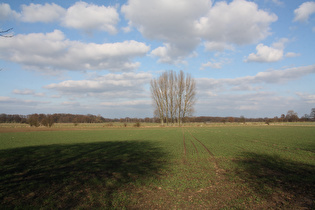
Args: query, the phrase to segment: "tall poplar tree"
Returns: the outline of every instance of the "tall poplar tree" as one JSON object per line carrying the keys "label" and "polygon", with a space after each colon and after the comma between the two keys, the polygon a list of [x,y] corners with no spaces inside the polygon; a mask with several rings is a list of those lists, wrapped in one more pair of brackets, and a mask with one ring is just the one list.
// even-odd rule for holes
{"label": "tall poplar tree", "polygon": [[162,126],[165,120],[167,124],[171,123],[173,124],[177,121],[179,125],[182,123],[184,118],[192,114],[194,110],[193,107],[196,101],[196,84],[195,79],[193,79],[189,73],[185,75],[183,71],[177,73],[171,70],[163,73],[157,78],[151,80],[151,93],[156,114],[160,119]]}

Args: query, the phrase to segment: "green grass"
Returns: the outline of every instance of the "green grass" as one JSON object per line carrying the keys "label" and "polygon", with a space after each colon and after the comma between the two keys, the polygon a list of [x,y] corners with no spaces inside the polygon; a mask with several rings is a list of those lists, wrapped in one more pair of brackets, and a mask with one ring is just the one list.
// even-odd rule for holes
{"label": "green grass", "polygon": [[56,208],[149,209],[179,209],[284,208],[314,208],[315,164],[315,126],[257,126],[221,125],[209,127],[195,127],[133,128],[129,127],[114,128],[102,127],[91,130],[21,132],[0,133],[0,206],[4,208],[14,208],[18,209],[37,208],[51,209]]}

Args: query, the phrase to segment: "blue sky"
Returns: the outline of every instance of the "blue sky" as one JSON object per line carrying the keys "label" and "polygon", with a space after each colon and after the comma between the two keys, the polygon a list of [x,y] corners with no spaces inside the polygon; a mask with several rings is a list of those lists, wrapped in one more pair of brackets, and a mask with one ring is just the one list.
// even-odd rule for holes
{"label": "blue sky", "polygon": [[50,113],[99,114],[105,117],[115,118],[126,117],[153,117],[153,109],[149,86],[150,80],[158,76],[165,70],[183,71],[190,74],[197,80],[197,100],[194,116],[219,116],[272,117],[286,114],[288,110],[294,110],[300,117],[309,114],[315,103],[315,1],[256,0],[252,1],[238,0],[228,1],[192,0],[175,0],[171,1],[151,0],[61,1],[3,0],[0,4],[0,27],[2,31],[13,27],[11,38],[0,37],[0,113],[15,114]]}

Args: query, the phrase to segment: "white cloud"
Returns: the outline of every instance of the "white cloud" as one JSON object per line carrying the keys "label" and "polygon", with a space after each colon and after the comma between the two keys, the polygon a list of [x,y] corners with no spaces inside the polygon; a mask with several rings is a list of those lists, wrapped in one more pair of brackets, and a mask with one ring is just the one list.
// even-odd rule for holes
{"label": "white cloud", "polygon": [[16,19],[25,22],[41,22],[45,23],[52,22],[59,22],[62,26],[70,28],[74,28],[83,31],[87,33],[91,33],[95,30],[105,31],[111,34],[117,33],[116,25],[119,21],[119,15],[117,11],[117,8],[109,6],[100,6],[93,4],[89,4],[83,1],[79,1],[67,9],[60,6],[54,3],[36,4],[22,5],[21,13],[11,10],[10,5],[4,3],[0,4],[0,20],[12,19]]}
{"label": "white cloud", "polygon": [[315,95],[313,94],[314,95],[307,93],[296,93],[296,95],[297,95],[303,100],[310,104],[315,104]]}
{"label": "white cloud", "polygon": [[222,42],[208,41],[204,43],[205,49],[207,51],[218,51],[231,50],[233,51],[235,49],[233,45],[229,44],[228,44],[224,42]]}
{"label": "white cloud", "polygon": [[5,106],[9,105],[8,104],[12,105],[25,106],[35,106],[39,104],[47,104],[48,102],[39,101],[29,100],[24,100],[10,97],[4,96],[0,96],[0,103],[1,101],[0,107],[4,105]]}
{"label": "white cloud", "polygon": [[[262,44],[258,44],[256,47],[256,49],[257,53],[251,53],[245,60],[245,62],[276,62],[282,59],[284,55],[284,44],[289,41],[285,37],[278,42],[272,44],[272,47],[269,47]],[[290,53],[289,53],[287,57],[294,54]]]}
{"label": "white cloud", "polygon": [[62,105],[74,107],[75,106],[80,106],[80,103],[79,102],[69,101],[65,101],[60,104]]}
{"label": "white cloud", "polygon": [[19,17],[19,14],[13,10],[12,11],[10,5],[5,3],[1,3],[0,6],[0,21],[4,21],[10,19],[14,19]]}
{"label": "white cloud", "polygon": [[142,33],[144,37],[154,40],[162,41],[165,45],[152,51],[152,55],[160,57],[160,62],[172,63],[172,61],[177,62],[190,54],[199,43],[200,41],[198,36],[196,36],[194,28],[194,21],[198,19],[201,15],[205,14],[211,6],[211,0],[183,0],[165,1],[155,0],[151,1],[143,0],[130,0],[127,4],[122,6],[121,11],[129,21],[129,25],[137,28]]}
{"label": "white cloud", "polygon": [[224,79],[202,78],[197,79],[198,90],[202,90],[202,92],[206,92],[210,90],[212,91],[216,90],[217,91],[223,92],[227,90],[244,90],[244,86],[248,90],[258,90],[249,85],[257,85],[261,83],[272,84],[278,84],[287,82],[293,80],[295,80],[310,74],[315,74],[315,65],[311,65],[309,66],[305,66],[290,68],[282,70],[274,70],[262,72],[257,73],[255,76],[248,76],[230,79],[228,78]]}
{"label": "white cloud", "polygon": [[202,70],[206,68],[207,67],[208,67],[216,69],[221,69],[222,67],[222,63],[218,62],[216,63],[212,62],[208,61],[210,62],[204,63],[202,64],[200,70]]}
{"label": "white cloud", "polygon": [[86,32],[91,32],[91,30],[97,30],[106,31],[112,34],[116,34],[117,30],[115,25],[119,22],[119,15],[115,7],[111,7],[99,6],[80,1],[75,3],[74,5],[67,9],[67,11],[62,23],[64,26],[77,29],[82,30]]}
{"label": "white cloud", "polygon": [[234,0],[229,4],[224,1],[217,2],[209,11],[207,15],[199,19],[196,23],[196,29],[204,40],[228,43],[232,43],[240,45],[253,43],[263,39],[270,35],[270,29],[269,25],[277,20],[277,16],[275,14],[271,14],[263,10],[259,10],[257,4],[243,0]]}
{"label": "white cloud", "polygon": [[125,15],[125,16],[130,22],[129,24],[136,27],[145,37],[165,41],[177,41],[186,40],[189,36],[193,36],[191,29],[194,23],[193,21],[198,18],[208,10],[211,5],[211,1],[207,0],[199,0],[193,1],[187,0],[163,1],[155,0],[151,1],[141,0],[129,0],[127,5],[123,5],[121,10]]}
{"label": "white cloud", "polygon": [[18,63],[28,69],[47,72],[47,73],[59,70],[107,70],[115,72],[122,71],[129,71],[139,67],[140,63],[131,61],[134,57],[143,56],[149,51],[150,47],[143,43],[131,40],[122,42],[98,44],[92,43],[84,43],[77,41],[73,41],[67,40],[62,32],[56,29],[54,32],[44,34],[42,33],[36,33],[24,35],[20,34],[0,43],[0,58]]}
{"label": "white cloud", "polygon": [[310,15],[313,15],[311,14],[315,13],[315,2],[311,1],[307,2],[305,2],[299,6],[300,7],[294,10],[295,18],[294,16],[294,21],[297,21],[304,22],[308,20]]}
{"label": "white cloud", "polygon": [[45,94],[43,93],[37,93],[33,90],[29,89],[19,90],[20,89],[15,89],[12,91],[14,94],[21,95],[32,95],[40,97],[45,96]]}
{"label": "white cloud", "polygon": [[[158,62],[165,63],[177,64],[181,63],[185,63],[184,58],[189,55],[187,54],[185,54],[190,52],[186,51],[188,52],[185,52],[187,49],[184,49],[178,48],[179,46],[173,44],[165,43],[164,46],[156,48],[157,49],[152,50],[151,55],[159,57],[159,58]],[[183,53],[184,51],[185,53]]]}
{"label": "white cloud", "polygon": [[221,93],[217,95],[211,96],[202,96],[199,94],[197,95],[201,97],[196,105],[196,109],[200,115],[213,116],[233,116],[238,117],[242,115],[246,117],[269,117],[280,116],[280,114],[287,111],[288,107],[298,103],[296,99],[289,97],[278,96],[277,94],[272,92],[258,91],[259,92],[243,93],[244,92],[236,93]]}
{"label": "white cloud", "polygon": [[15,88],[12,92],[15,94],[22,95],[33,95],[34,93],[34,91],[29,89],[20,90],[16,89]]}
{"label": "white cloud", "polygon": [[93,79],[83,80],[76,80],[78,81],[70,80],[64,81],[57,84],[51,84],[44,87],[44,88],[59,91],[61,95],[66,95],[71,96],[76,95],[85,96],[106,97],[107,99],[120,98],[133,98],[147,96],[145,91],[144,86],[150,82],[152,75],[149,73],[137,73],[129,72],[131,73],[113,74],[109,74],[102,76],[97,77]]}
{"label": "white cloud", "polygon": [[212,8],[210,0],[199,0],[193,1],[187,0],[183,1],[162,1],[156,0],[152,1],[140,0],[129,0],[127,5],[123,5],[121,10],[129,21],[130,26],[134,26],[147,38],[155,40],[162,41],[164,45],[153,50],[151,54],[155,56],[159,57],[159,62],[172,63],[177,63],[181,60],[185,59],[196,47],[202,39],[209,41],[206,45],[208,51],[216,50],[233,49],[232,44],[249,44],[261,40],[270,35],[270,24],[277,20],[277,16],[259,9],[255,3],[242,0],[235,0],[229,4],[225,2],[216,2]]}
{"label": "white cloud", "polygon": [[150,100],[130,100],[128,101],[112,102],[102,102],[101,105],[106,106],[132,106],[147,105],[151,105],[152,103],[152,101]]}
{"label": "white cloud", "polygon": [[24,22],[42,22],[46,23],[51,22],[58,21],[65,15],[66,11],[65,9],[60,6],[53,3],[51,4],[47,3],[44,5],[31,3],[30,5],[22,5],[22,8],[20,20]]}
{"label": "white cloud", "polygon": [[300,53],[289,52],[285,54],[285,57],[289,57],[289,58],[293,57],[297,57],[301,55]]}
{"label": "white cloud", "polygon": [[251,53],[245,61],[248,62],[275,62],[281,60],[283,56],[283,51],[282,49],[278,49],[266,46],[262,44],[258,44],[256,48],[257,52],[258,53]]}

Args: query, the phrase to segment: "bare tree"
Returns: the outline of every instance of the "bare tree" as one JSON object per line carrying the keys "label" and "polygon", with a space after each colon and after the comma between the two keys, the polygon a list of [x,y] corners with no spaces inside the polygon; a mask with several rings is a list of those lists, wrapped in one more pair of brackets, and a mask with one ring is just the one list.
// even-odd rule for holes
{"label": "bare tree", "polygon": [[163,73],[160,77],[151,81],[151,93],[155,108],[155,113],[159,116],[162,126],[165,120],[167,124],[170,122],[174,124],[177,118],[178,125],[180,125],[184,118],[192,114],[194,109],[193,109],[196,99],[196,84],[194,79],[188,74],[185,75],[183,71],[181,71],[177,74],[173,71],[168,71]]}
{"label": "bare tree", "polygon": [[311,120],[315,120],[315,108],[312,108],[311,111],[310,116]]}
{"label": "bare tree", "polygon": [[160,118],[161,123],[163,126],[164,120],[164,114],[165,116],[164,109],[164,105],[162,93],[162,90],[161,90],[159,81],[155,80],[152,80],[151,83],[151,92],[152,98],[154,102],[156,116]]}
{"label": "bare tree", "polygon": [[180,71],[178,76],[177,79],[177,111],[178,117],[177,119],[178,121],[179,126],[181,122],[182,117],[181,119],[182,113],[181,113],[183,109],[183,102],[185,87],[185,76],[183,71]]}
{"label": "bare tree", "polygon": [[183,119],[187,116],[191,115],[194,111],[193,107],[196,101],[196,85],[195,80],[190,76],[192,75],[188,74],[186,76],[185,88],[184,103],[184,107],[182,111],[182,119]]}
{"label": "bare tree", "polygon": [[169,114],[170,120],[172,124],[175,122],[176,116],[176,94],[177,90],[176,82],[177,78],[175,73],[172,71],[170,71],[168,76],[169,76],[168,80],[169,86],[169,94],[168,92],[169,98]]}
{"label": "bare tree", "polygon": [[8,33],[12,30],[14,29],[12,28],[2,31],[0,31],[0,36],[3,37],[10,38],[8,37],[13,37],[13,35]]}
{"label": "bare tree", "polygon": [[290,110],[287,112],[286,119],[290,122],[295,122],[299,120],[298,114],[292,110]]}

